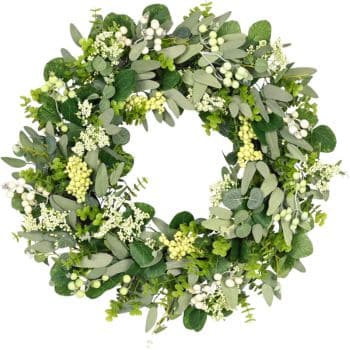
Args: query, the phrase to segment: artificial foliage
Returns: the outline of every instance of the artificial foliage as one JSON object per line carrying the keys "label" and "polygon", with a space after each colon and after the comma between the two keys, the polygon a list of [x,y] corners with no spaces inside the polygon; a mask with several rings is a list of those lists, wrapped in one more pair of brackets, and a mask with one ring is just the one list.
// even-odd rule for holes
{"label": "artificial foliage", "polygon": [[[49,61],[44,68],[44,84],[22,99],[26,115],[35,127],[24,126],[13,149],[15,156],[1,158],[15,169],[12,181],[4,185],[15,209],[23,215],[22,228],[14,236],[28,240],[27,251],[35,260],[50,267],[50,283],[57,294],[96,299],[109,290],[115,290],[107,312],[107,321],[127,312],[135,316],[147,311],[146,331],[160,332],[168,321],[182,316],[185,328],[197,331],[202,329],[208,317],[221,320],[238,311],[245,313],[247,322],[254,319],[249,296],[260,293],[269,305],[281,296],[280,281],[294,269],[305,272],[301,259],[312,254],[313,247],[308,234],[316,224],[322,225],[327,217],[318,204],[329,197],[329,182],[333,176],[341,173],[340,163],[328,164],[321,161],[321,152],[333,152],[337,139],[329,126],[318,124],[317,95],[310,85],[316,69],[296,66],[287,60],[284,43],[279,39],[271,40],[271,25],[266,19],[254,23],[245,35],[237,21],[229,19],[230,13],[215,17],[209,3],[192,9],[179,25],[174,26],[167,6],[156,4],[147,6],[137,24],[127,15],[111,13],[104,17],[97,9],[93,11],[91,32],[84,38],[73,24],[70,28],[72,39],[83,50],[77,58],[62,48],[62,55]],[[173,128],[178,117],[188,118],[187,110],[196,111],[207,134],[218,133],[232,142],[232,152],[224,156],[220,180],[210,187],[209,217],[199,218],[184,209],[168,223],[156,216],[156,211],[150,204],[137,201],[136,196],[148,183],[142,176],[135,184],[126,183],[126,175],[133,169],[134,157],[124,150],[131,138],[127,126],[133,124],[148,129],[148,117]]]}

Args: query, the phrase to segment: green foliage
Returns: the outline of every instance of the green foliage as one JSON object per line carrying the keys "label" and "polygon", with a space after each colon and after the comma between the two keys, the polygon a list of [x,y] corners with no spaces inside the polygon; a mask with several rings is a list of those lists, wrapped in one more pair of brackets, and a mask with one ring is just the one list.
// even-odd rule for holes
{"label": "green foliage", "polygon": [[144,267],[148,265],[153,261],[154,257],[152,254],[152,249],[145,245],[143,242],[139,241],[134,241],[136,242],[131,243],[129,247],[130,249],[130,253],[132,257],[135,261],[140,267]]}
{"label": "green foliage", "polygon": [[336,142],[336,137],[334,133],[328,126],[324,125],[320,125],[313,129],[311,136],[311,142],[314,147],[322,152],[328,153],[334,151],[337,141]]}
{"label": "green foliage", "polygon": [[199,331],[204,327],[207,317],[207,313],[202,310],[199,310],[191,306],[190,306],[185,310],[184,314],[183,319],[184,326],[188,329],[193,330],[198,332]]}
{"label": "green foliage", "polygon": [[186,211],[184,211],[175,215],[171,221],[169,225],[170,228],[175,229],[179,229],[181,224],[189,224],[192,220],[193,222],[194,218],[192,214]]}
{"label": "green foliage", "polygon": [[213,243],[213,248],[212,253],[219,256],[224,257],[228,254],[227,253],[231,247],[231,242],[222,237],[218,237]]}
{"label": "green foliage", "polygon": [[103,23],[103,28],[108,31],[114,29],[116,25],[118,27],[125,26],[128,30],[127,36],[131,38],[135,36],[136,29],[136,25],[134,21],[129,16],[112,13],[110,13],[104,18]]}
{"label": "green foliage", "polygon": [[118,102],[119,101],[123,101],[125,100],[135,91],[136,87],[136,72],[131,69],[126,69],[121,71],[116,75],[115,82],[116,93],[113,99]]}
{"label": "green foliage", "polygon": [[271,25],[269,22],[265,20],[261,20],[253,24],[250,28],[248,34],[248,38],[253,41],[255,42],[259,42],[260,40],[264,40],[269,41],[271,37]]}
{"label": "green foliage", "polygon": [[240,33],[241,31],[240,24],[236,21],[232,20],[227,22],[226,22],[222,25],[218,31],[218,36],[220,37],[229,34]]}
{"label": "green foliage", "polygon": [[56,262],[52,267],[50,272],[51,280],[54,286],[55,290],[56,293],[64,296],[68,296],[72,295],[72,290],[71,292],[68,288],[68,282],[69,284],[70,280],[68,277],[68,270],[67,270],[58,262]]}

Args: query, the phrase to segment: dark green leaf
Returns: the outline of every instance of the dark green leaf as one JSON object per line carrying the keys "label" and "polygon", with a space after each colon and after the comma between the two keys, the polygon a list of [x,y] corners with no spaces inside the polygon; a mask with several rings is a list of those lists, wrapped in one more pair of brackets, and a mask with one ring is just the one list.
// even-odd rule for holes
{"label": "dark green leaf", "polygon": [[181,79],[181,75],[176,71],[170,71],[166,70],[163,74],[160,82],[160,86],[162,90],[168,90],[174,88],[180,83]]}
{"label": "dark green leaf", "polygon": [[130,253],[132,257],[135,261],[140,267],[143,267],[149,264],[153,261],[154,257],[152,253],[152,249],[144,244],[144,243],[140,241],[136,241],[132,243],[131,243],[129,247],[130,249]]}
{"label": "dark green leaf", "polygon": [[175,215],[171,221],[169,225],[169,227],[173,229],[177,229],[179,228],[181,224],[188,224],[192,221],[194,221],[194,216],[190,213],[186,211],[184,211]]}
{"label": "dark green leaf", "polygon": [[333,131],[328,126],[324,125],[320,125],[314,129],[313,130],[311,134],[311,143],[316,149],[318,148],[323,152],[327,153],[331,152],[335,149],[337,142],[336,137]]}
{"label": "dark green leaf", "polygon": [[19,168],[24,167],[27,163],[24,161],[20,159],[9,157],[2,157],[1,159],[6,163],[12,167]]}
{"label": "dark green leaf", "polygon": [[116,93],[113,99],[117,101],[123,101],[125,100],[135,91],[136,87],[136,74],[134,70],[130,69],[124,69],[126,70],[122,70],[116,75],[115,82]]}
{"label": "dark green leaf", "polygon": [[121,14],[109,13],[105,18],[103,22],[103,27],[107,30],[115,29],[114,28],[115,24],[119,26],[119,27],[124,26],[128,29],[128,33],[125,35],[130,38],[131,38],[135,36],[136,30],[136,25],[132,18],[126,15]]}
{"label": "dark green leaf", "polygon": [[68,276],[68,271],[60,264],[56,262],[52,267],[50,273],[51,280],[54,286],[55,290],[57,294],[65,296],[69,296],[72,295],[72,290],[71,292],[68,288],[68,284],[71,280]]}
{"label": "dark green leaf", "polygon": [[299,233],[299,234],[294,235],[292,241],[292,250],[290,254],[293,258],[298,259],[309,256],[313,253],[313,248],[311,240],[307,237],[307,235],[303,233]]}
{"label": "dark green leaf", "polygon": [[78,106],[78,100],[76,99],[68,99],[64,102],[63,102],[60,108],[62,114],[64,118],[65,119],[80,126],[81,126],[82,121],[78,118],[77,113],[79,109]]}
{"label": "dark green leaf", "polygon": [[94,299],[99,297],[105,292],[115,287],[122,281],[123,275],[121,274],[111,277],[108,281],[102,283],[100,288],[89,288],[86,292],[86,296],[92,299]]}
{"label": "dark green leaf", "polygon": [[221,37],[228,34],[240,33],[241,31],[241,29],[239,23],[236,21],[232,20],[224,23],[223,24],[219,29],[217,33],[219,37]]}
{"label": "dark green leaf", "polygon": [[198,332],[199,331],[204,327],[207,317],[207,313],[205,311],[197,309],[191,306],[188,306],[184,313],[183,320],[184,326],[188,329],[193,330]]}
{"label": "dark green leaf", "polygon": [[262,20],[253,24],[249,29],[248,36],[252,41],[259,42],[260,40],[264,40],[269,41],[271,37],[271,25],[268,21],[264,20]]}

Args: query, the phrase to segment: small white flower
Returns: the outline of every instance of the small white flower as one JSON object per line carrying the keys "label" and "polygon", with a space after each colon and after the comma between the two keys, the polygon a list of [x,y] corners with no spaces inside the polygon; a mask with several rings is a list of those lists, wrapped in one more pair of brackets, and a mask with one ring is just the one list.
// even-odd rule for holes
{"label": "small white flower", "polygon": [[160,24],[158,20],[157,19],[153,19],[150,24],[151,28],[155,30],[159,28],[160,26]]}
{"label": "small white flower", "polygon": [[215,273],[214,276],[214,280],[216,281],[220,281],[222,278],[222,274],[218,273]]}
{"label": "small white flower", "polygon": [[120,32],[124,35],[125,35],[129,32],[128,31],[127,27],[123,26],[120,27]]}
{"label": "small white flower", "polygon": [[227,279],[225,282],[225,285],[230,288],[234,287],[235,286],[235,282],[231,279]]}
{"label": "small white flower", "polygon": [[192,290],[196,293],[200,292],[201,288],[202,287],[198,284],[195,284],[192,288]]}

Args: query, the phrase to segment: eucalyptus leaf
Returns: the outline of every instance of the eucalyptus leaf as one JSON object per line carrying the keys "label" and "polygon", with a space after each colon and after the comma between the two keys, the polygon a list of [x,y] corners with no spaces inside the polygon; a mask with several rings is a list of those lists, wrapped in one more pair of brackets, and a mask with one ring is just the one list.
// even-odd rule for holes
{"label": "eucalyptus leaf", "polygon": [[239,289],[236,287],[231,287],[231,288],[226,286],[224,282],[223,284],[222,282],[221,287],[226,300],[227,305],[230,310],[234,310],[237,306],[238,305],[238,301]]}
{"label": "eucalyptus leaf", "polygon": [[199,103],[204,95],[208,87],[208,86],[198,82],[195,82],[193,86],[192,100],[194,104]]}
{"label": "eucalyptus leaf", "polygon": [[269,176],[265,178],[260,188],[263,193],[264,197],[267,197],[271,192],[275,190],[278,185],[278,181],[276,175],[274,174],[270,174]]}
{"label": "eucalyptus leaf", "polygon": [[78,262],[75,266],[83,268],[99,268],[108,266],[111,262],[112,262],[113,258],[112,256],[106,253],[95,253],[97,254],[93,254],[90,256],[84,256],[79,263]]}
{"label": "eucalyptus leaf", "polygon": [[285,196],[284,191],[277,187],[271,194],[268,205],[268,209],[266,214],[270,216],[276,213],[276,212],[279,207],[283,202]]}
{"label": "eucalyptus leaf", "polygon": [[193,44],[189,45],[184,53],[179,57],[175,60],[176,65],[177,64],[181,64],[184,63],[189,60],[193,57],[200,53],[203,49],[203,45],[198,43],[199,44]]}
{"label": "eucalyptus leaf", "polygon": [[50,200],[54,201],[55,205],[59,207],[61,211],[68,211],[75,210],[81,207],[81,205],[77,203],[77,202],[59,195],[51,195],[50,198]]}
{"label": "eucalyptus leaf", "polygon": [[281,224],[283,232],[284,239],[286,244],[289,246],[291,246],[292,239],[293,237],[293,233],[291,229],[290,228],[290,223],[284,220],[281,220]]}
{"label": "eucalyptus leaf", "polygon": [[156,70],[160,68],[160,62],[155,60],[140,60],[132,62],[131,67],[131,69],[135,71],[138,74],[144,73]]}
{"label": "eucalyptus leaf", "polygon": [[287,149],[289,152],[289,156],[294,159],[299,160],[303,162],[307,161],[305,156],[300,150],[298,147],[292,144],[288,143],[287,145]]}
{"label": "eucalyptus leaf", "polygon": [[249,199],[248,197],[247,207],[252,210],[256,209],[259,207],[260,207],[263,202],[264,196],[264,194],[261,189],[257,188],[253,188],[250,192]]}
{"label": "eucalyptus leaf", "polygon": [[284,127],[280,132],[281,136],[288,142],[297,146],[309,152],[311,152],[313,151],[313,147],[306,141],[305,140],[296,138],[295,136],[289,133],[288,127]]}
{"label": "eucalyptus leaf", "polygon": [[262,290],[263,296],[267,304],[270,306],[272,305],[274,292],[273,293],[273,288],[269,285],[265,283],[264,285],[263,283]]}
{"label": "eucalyptus leaf", "polygon": [[126,163],[122,162],[118,164],[115,170],[113,170],[110,176],[110,182],[111,186],[115,186],[120,178],[123,172],[125,164]]}
{"label": "eucalyptus leaf", "polygon": [[186,45],[175,45],[177,46],[172,46],[165,48],[160,51],[160,53],[164,54],[167,58],[174,59],[178,58],[180,56],[186,51],[187,47]]}
{"label": "eucalyptus leaf", "polygon": [[269,168],[267,164],[263,161],[259,161],[256,163],[256,167],[259,173],[265,178],[269,177],[271,173]]}
{"label": "eucalyptus leaf", "polygon": [[169,89],[171,90],[164,91],[164,95],[168,98],[172,98],[176,103],[178,106],[186,110],[193,110],[195,109],[192,103],[181,93],[178,90],[174,89]]}
{"label": "eucalyptus leaf", "polygon": [[276,131],[269,131],[265,133],[266,141],[270,150],[271,156],[272,159],[274,160],[281,156],[280,155],[280,150],[278,142],[278,136]]}
{"label": "eucalyptus leaf", "polygon": [[91,168],[95,170],[97,170],[98,166],[100,162],[98,156],[99,153],[98,150],[93,150],[88,152],[87,153],[85,157],[84,156],[84,161],[88,164],[89,168]]}
{"label": "eucalyptus leaf", "polygon": [[267,231],[262,225],[258,223],[258,224],[253,225],[252,229],[252,233],[255,241],[256,243],[260,243],[262,239],[262,237],[266,236],[267,232]]}
{"label": "eucalyptus leaf", "polygon": [[252,229],[251,225],[247,223],[242,223],[236,227],[235,234],[238,238],[246,238],[251,233],[251,229]]}
{"label": "eucalyptus leaf", "polygon": [[317,72],[317,70],[313,68],[307,67],[300,67],[298,68],[291,68],[286,72],[284,73],[283,78],[286,79],[303,79],[303,78],[311,76]]}
{"label": "eucalyptus leaf", "polygon": [[279,87],[275,86],[271,84],[268,84],[264,86],[262,90],[265,98],[284,102],[289,102],[293,100],[293,96],[290,93],[283,89]]}
{"label": "eucalyptus leaf", "polygon": [[23,167],[28,164],[23,160],[17,158],[7,157],[1,157],[1,158],[4,162],[12,167],[16,168],[20,168]]}
{"label": "eucalyptus leaf", "polygon": [[73,40],[76,45],[80,47],[80,41],[83,37],[82,35],[74,24],[70,24],[70,33]]}
{"label": "eucalyptus leaf", "polygon": [[240,189],[232,189],[224,193],[223,198],[223,204],[228,208],[234,210],[236,209],[241,205],[243,200],[242,196],[241,191]]}
{"label": "eucalyptus leaf", "polygon": [[136,86],[136,91],[138,92],[152,90],[158,89],[160,85],[158,82],[151,80],[140,80],[142,81],[137,81]]}
{"label": "eucalyptus leaf", "polygon": [[246,164],[246,165],[241,183],[241,194],[244,195],[247,193],[249,186],[255,174],[256,170],[256,163],[251,161]]}
{"label": "eucalyptus leaf", "polygon": [[235,102],[232,102],[229,104],[229,108],[232,118],[236,118],[238,115],[240,109],[239,104]]}
{"label": "eucalyptus leaf", "polygon": [[211,74],[207,73],[205,70],[199,69],[194,72],[194,80],[199,83],[205,85],[215,88],[220,89],[222,85],[221,84],[218,79]]}
{"label": "eucalyptus leaf", "polygon": [[110,249],[114,256],[115,256],[120,260],[122,260],[128,257],[129,255],[128,249],[126,247],[119,239],[117,236],[111,233],[108,233],[105,237],[104,243],[106,247]]}
{"label": "eucalyptus leaf", "polygon": [[131,46],[131,48],[129,54],[129,58],[131,61],[135,61],[139,58],[142,53],[142,52],[147,45],[147,41],[144,40]]}
{"label": "eucalyptus leaf", "polygon": [[129,270],[129,269],[134,263],[135,262],[131,259],[126,259],[119,261],[114,264],[109,266],[106,271],[106,275],[107,275],[110,277],[112,277],[118,274],[123,273]]}
{"label": "eucalyptus leaf", "polygon": [[149,332],[155,325],[157,321],[157,310],[158,306],[156,305],[152,305],[149,309],[146,319],[145,332]]}
{"label": "eucalyptus leaf", "polygon": [[225,208],[217,207],[211,207],[210,209],[210,213],[213,215],[217,216],[219,218],[224,220],[228,220],[231,218],[232,214],[233,213],[229,210]]}
{"label": "eucalyptus leaf", "polygon": [[109,183],[108,175],[106,165],[103,163],[101,163],[98,168],[97,171],[95,182],[95,191],[97,196],[99,197],[103,197],[106,193],[108,189]]}
{"label": "eucalyptus leaf", "polygon": [[259,92],[256,88],[252,87],[251,90],[251,92],[254,98],[255,104],[263,118],[266,122],[269,122],[269,116],[263,103]]}

